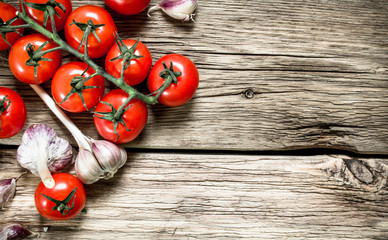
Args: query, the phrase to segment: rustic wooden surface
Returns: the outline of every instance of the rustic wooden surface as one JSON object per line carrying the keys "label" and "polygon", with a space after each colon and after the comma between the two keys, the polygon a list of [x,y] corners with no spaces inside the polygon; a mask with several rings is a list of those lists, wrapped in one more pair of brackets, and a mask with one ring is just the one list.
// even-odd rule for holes
{"label": "rustic wooden surface", "polygon": [[[388,1],[282,1],[276,0],[268,1],[218,0],[214,1],[200,1],[195,23],[178,23],[165,16],[162,12],[155,12],[150,19],[143,13],[135,17],[125,17],[113,14],[122,37],[140,37],[149,48],[155,61],[164,54],[174,52],[186,55],[198,65],[200,74],[200,85],[194,99],[185,106],[177,108],[151,107],[148,124],[142,135],[128,146],[142,148],[264,150],[285,150],[309,147],[339,148],[365,153],[387,153],[388,145],[388,90],[388,46]],[[1,84],[16,89],[25,97],[29,113],[28,124],[45,121],[57,129],[63,135],[68,133],[37,97],[30,87],[20,83],[12,77],[4,53],[0,71]],[[91,123],[91,113],[69,115],[91,137],[99,137]],[[21,135],[0,142],[13,145],[20,143]],[[104,6],[103,0],[87,2]],[[86,4],[86,1],[74,1],[74,5]]]}
{"label": "rustic wooden surface", "polygon": [[[39,180],[31,174],[26,174],[18,181],[16,197],[0,213],[0,226],[13,222],[22,223],[45,239],[126,239],[354,239],[387,239],[388,233],[388,157],[388,0],[354,0],[342,1],[320,0],[270,1],[226,0],[199,1],[196,23],[182,23],[172,20],[161,12],[155,12],[150,19],[144,13],[129,17],[117,15],[105,6],[102,0],[88,1],[73,1],[74,7],[89,3],[106,7],[112,14],[122,37],[140,38],[149,48],[155,61],[165,54],[175,52],[188,56],[197,64],[200,74],[200,86],[191,102],[181,107],[169,108],[158,105],[149,107],[149,118],[146,128],[136,140],[126,145],[130,159],[115,177],[86,187],[88,196],[87,213],[67,222],[48,221],[38,215],[32,200],[35,187]],[[74,140],[28,85],[19,82],[12,75],[8,66],[6,51],[0,54],[0,85],[15,89],[25,100],[28,112],[27,127],[33,123],[47,123],[74,144]],[[24,170],[15,161],[16,148],[20,144],[21,134],[11,138],[0,140],[0,178],[16,176]],[[98,138],[90,113],[68,115],[87,135]],[[334,154],[332,149],[347,150],[340,155]],[[75,59],[65,54],[64,63]],[[50,92],[50,84],[42,84]],[[17,6],[18,1],[13,0],[9,3]],[[159,1],[151,0],[151,6]],[[303,149],[297,152],[288,150]]]}
{"label": "rustic wooden surface", "polygon": [[[112,180],[99,182],[86,187],[88,199],[86,207],[88,213],[66,222],[58,222],[46,220],[39,216],[34,208],[33,200],[34,188],[38,182],[37,178],[31,174],[24,176],[18,181],[16,198],[1,212],[0,224],[17,220],[36,232],[40,232],[43,239],[62,239],[67,236],[72,239],[139,239],[236,239],[244,238],[265,239],[385,239],[388,234],[388,192],[386,187],[388,174],[388,159],[369,158],[365,159],[357,159],[340,155],[300,156],[214,155],[171,153],[141,153],[129,152],[130,159]],[[0,162],[0,167],[8,169],[7,173],[1,172],[1,177],[10,177],[20,174],[22,170],[14,161],[15,151],[2,151],[2,158],[11,159]],[[43,227],[48,227],[48,231],[44,234]]]}

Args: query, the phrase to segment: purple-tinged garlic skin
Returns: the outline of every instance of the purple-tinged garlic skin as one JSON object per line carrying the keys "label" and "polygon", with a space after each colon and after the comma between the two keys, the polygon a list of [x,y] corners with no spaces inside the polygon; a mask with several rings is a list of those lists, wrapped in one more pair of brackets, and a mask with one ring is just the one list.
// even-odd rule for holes
{"label": "purple-tinged garlic skin", "polygon": [[150,16],[150,12],[160,9],[168,15],[173,18],[179,20],[183,21],[182,22],[191,20],[194,21],[193,17],[194,15],[194,11],[196,10],[197,6],[197,0],[163,0],[162,2],[153,7],[149,8],[147,15]]}
{"label": "purple-tinged garlic skin", "polygon": [[17,159],[21,166],[31,171],[34,175],[38,175],[37,163],[37,159],[44,155],[47,159],[47,164],[50,172],[54,173],[58,172],[73,162],[73,150],[69,142],[62,138],[58,137],[54,130],[46,124],[34,124],[27,128],[22,137],[22,142],[17,151]]}
{"label": "purple-tinged garlic skin", "polygon": [[16,188],[16,179],[18,178],[11,178],[9,179],[4,179],[0,180],[0,209],[5,206],[5,204],[12,200],[14,196]]}
{"label": "purple-tinged garlic skin", "polygon": [[0,232],[0,240],[3,240],[8,239],[6,240],[15,239],[19,239],[32,235],[31,231],[30,231],[26,228],[23,226],[19,224],[10,224],[12,225],[8,225],[2,228]]}
{"label": "purple-tinged garlic skin", "polygon": [[[127,160],[127,155],[123,147],[115,144],[109,141],[103,140],[97,140],[92,143],[92,148],[93,152],[101,167],[106,171],[114,172],[113,174],[120,168],[124,165]],[[124,152],[126,154],[123,154],[123,150]]]}

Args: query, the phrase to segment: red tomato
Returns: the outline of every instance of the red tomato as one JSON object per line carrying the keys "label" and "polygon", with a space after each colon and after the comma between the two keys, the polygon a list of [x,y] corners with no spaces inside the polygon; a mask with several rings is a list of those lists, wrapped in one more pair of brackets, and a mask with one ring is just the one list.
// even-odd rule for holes
{"label": "red tomato", "polygon": [[111,8],[118,13],[125,15],[134,15],[139,13],[146,9],[150,2],[150,0],[104,0],[107,5]]}
{"label": "red tomato", "polygon": [[[67,18],[70,14],[72,11],[72,5],[70,0],[56,0],[56,2],[62,4],[65,9],[65,11],[63,11],[60,7],[56,6],[54,9],[59,15],[59,16],[55,14],[54,18],[56,29],[59,33],[64,27]],[[31,18],[36,22],[43,26],[44,20],[44,11],[41,11],[25,5],[27,14]],[[47,0],[25,0],[26,3],[32,3],[43,4],[49,1]],[[51,19],[49,16],[45,28],[50,31],[52,31],[52,26]],[[21,3],[21,0],[19,2],[19,6],[21,10],[22,12],[23,10]]]}
{"label": "red tomato", "polygon": [[102,116],[101,112],[112,112],[112,108],[101,102],[105,102],[113,105],[116,111],[124,104],[128,97],[127,93],[120,89],[116,89],[111,91],[105,95],[101,101],[97,106],[95,110],[94,123],[99,134],[105,139],[119,144],[126,143],[133,140],[140,134],[147,122],[148,112],[146,104],[142,101],[137,99],[132,99],[126,106],[132,105],[122,114],[122,121],[126,124],[118,123],[117,128],[118,137],[114,130],[114,122],[109,120],[101,119],[97,116]]}
{"label": "red tomato", "polygon": [[[82,39],[84,33],[76,24],[72,24],[73,20],[80,23],[87,24],[88,20],[92,20],[94,25],[104,24],[105,25],[96,28],[95,32],[101,42],[100,43],[93,33],[90,34],[88,38],[88,54],[90,58],[98,58],[104,56],[109,50],[115,42],[114,34],[117,30],[116,26],[110,14],[104,9],[98,6],[88,5],[84,5],[74,10],[68,18],[65,25],[65,36],[67,41],[69,45],[76,49],[78,49]],[[84,44],[83,42],[80,51],[81,53],[85,53]]]}
{"label": "red tomato", "polygon": [[[74,217],[82,211],[85,205],[86,200],[86,196],[84,187],[82,183],[79,179],[72,175],[67,173],[58,173],[53,175],[55,185],[52,189],[46,188],[42,182],[39,183],[36,189],[34,198],[36,207],[39,213],[44,217],[53,220],[66,220],[70,219]],[[62,201],[62,205],[65,209],[61,211],[57,209],[61,204]],[[67,197],[71,197],[68,202],[64,201]]]}
{"label": "red tomato", "polygon": [[[139,41],[133,53],[136,56],[143,56],[136,59],[132,59],[128,68],[124,72],[124,79],[127,84],[131,86],[137,85],[143,81],[147,76],[150,70],[152,63],[152,59],[151,54],[147,47],[143,43]],[[122,71],[123,59],[118,59],[111,61],[110,60],[115,58],[121,54],[119,48],[116,43],[110,50],[107,55],[105,61],[105,67],[107,72],[117,78],[119,78]],[[136,40],[131,39],[127,39],[122,42],[129,48],[136,44]]]}
{"label": "red tomato", "polygon": [[0,124],[1,122],[0,129],[0,138],[8,138],[13,136],[17,134],[24,126],[26,121],[27,115],[26,107],[22,98],[14,91],[8,88],[4,87],[0,87]]}
{"label": "red tomato", "polygon": [[[36,51],[43,43],[50,40],[42,34],[37,33],[33,34],[27,35],[17,40],[14,44],[9,54],[9,65],[12,72],[16,78],[23,82],[30,84],[39,84],[44,82],[52,78],[57,69],[61,66],[62,60],[62,54],[60,50],[53,51],[45,54],[43,58],[51,59],[53,61],[39,61],[39,65],[37,68],[37,80],[35,77],[34,66],[27,66],[26,63],[29,58],[30,58],[26,49],[27,45],[31,43]],[[57,46],[56,44],[50,41],[42,50],[44,51],[53,48]]]}
{"label": "red tomato", "polygon": [[177,83],[173,83],[162,93],[158,99],[159,102],[167,106],[173,107],[182,105],[189,101],[193,96],[199,84],[199,74],[197,69],[195,65],[191,60],[184,56],[177,54],[170,54],[164,56],[157,61],[153,67],[149,75],[148,80],[148,87],[150,92],[153,93],[157,91],[161,87],[165,81],[159,74],[165,69],[162,63],[163,61],[169,69],[172,62],[173,65],[173,70],[181,73],[181,76],[177,76]]}
{"label": "red tomato", "polygon": [[[51,87],[53,97],[60,107],[70,112],[82,112],[90,109],[96,106],[102,96],[103,97],[105,85],[103,77],[97,75],[86,81],[83,85],[79,82],[95,73],[95,71],[83,62],[69,62],[58,69],[52,80]],[[82,74],[83,78],[78,80],[78,82],[74,80],[74,77],[80,77]],[[84,103],[83,102],[80,95],[83,95]],[[71,96],[64,101],[63,101],[67,96]]]}
{"label": "red tomato", "polygon": [[[7,33],[5,34],[7,42],[3,40],[5,39],[0,35],[0,51],[8,49],[11,47],[9,44],[13,44],[18,38],[20,38],[24,31],[24,29],[23,28],[16,30],[20,33],[20,34],[15,32]],[[17,9],[8,3],[0,2],[0,17],[3,22],[6,22],[16,16]],[[12,26],[19,25],[23,24],[23,21],[20,19],[18,19],[11,23]]]}

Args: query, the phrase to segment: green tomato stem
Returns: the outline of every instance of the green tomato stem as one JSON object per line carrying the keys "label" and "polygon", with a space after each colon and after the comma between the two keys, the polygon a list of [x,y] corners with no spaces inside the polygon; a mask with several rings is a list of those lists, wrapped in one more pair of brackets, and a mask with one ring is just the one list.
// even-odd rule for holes
{"label": "green tomato stem", "polygon": [[115,114],[114,117],[114,119],[119,120],[123,114],[124,112],[124,110],[126,106],[133,98],[132,96],[129,96],[126,100],[119,108]]}
{"label": "green tomato stem", "polygon": [[57,32],[54,18],[55,12],[54,8],[50,6],[47,7],[49,8],[47,8],[49,12],[50,20],[51,20],[52,32],[55,34],[57,34]]}
{"label": "green tomato stem", "polygon": [[62,50],[63,48],[62,46],[58,46],[58,47],[51,48],[43,51],[40,51],[33,55],[35,56],[32,58],[37,59],[38,59],[42,58],[45,54],[59,50]]}
{"label": "green tomato stem", "polygon": [[[101,67],[99,66],[86,55],[88,54],[82,54],[77,50],[73,48],[67,43],[59,37],[59,36],[55,31],[51,32],[46,29],[37,23],[27,15],[25,10],[22,12],[17,12],[17,16],[21,19],[28,24],[28,26],[44,35],[60,46],[61,49],[70,53],[83,61],[93,68],[98,75],[100,75],[107,80],[111,82],[129,94],[132,98],[136,98],[143,101],[148,104],[156,104],[158,98],[160,94],[153,96],[149,95],[145,95],[141,93],[127,84],[121,78],[116,78],[108,73]],[[162,92],[169,86],[165,84],[158,91]],[[22,8],[25,8],[23,0],[22,2]]]}

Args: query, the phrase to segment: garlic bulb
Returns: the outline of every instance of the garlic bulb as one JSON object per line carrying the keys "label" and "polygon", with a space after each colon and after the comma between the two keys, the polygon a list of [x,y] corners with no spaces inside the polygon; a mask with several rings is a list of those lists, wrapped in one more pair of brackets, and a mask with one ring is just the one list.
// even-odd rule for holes
{"label": "garlic bulb", "polygon": [[108,141],[102,140],[97,140],[89,139],[92,147],[92,152],[86,149],[80,149],[80,150],[76,159],[75,167],[75,171],[77,176],[83,183],[88,184],[94,183],[100,179],[108,179],[112,177],[117,171],[120,168],[124,165],[127,160],[127,156],[126,152],[123,147],[119,146]]}
{"label": "garlic bulb", "polygon": [[150,16],[150,12],[160,9],[164,12],[171,17],[178,20],[185,21],[191,20],[194,21],[193,16],[193,12],[196,10],[197,6],[197,0],[163,0],[162,2],[153,7],[149,8],[147,15]]}
{"label": "garlic bulb", "polygon": [[73,150],[69,142],[62,138],[58,137],[54,130],[46,124],[33,124],[23,133],[21,145],[17,148],[17,160],[21,166],[28,169],[35,175],[40,176],[45,186],[48,188],[54,187],[55,183],[50,173],[56,173],[64,168],[73,161]]}

